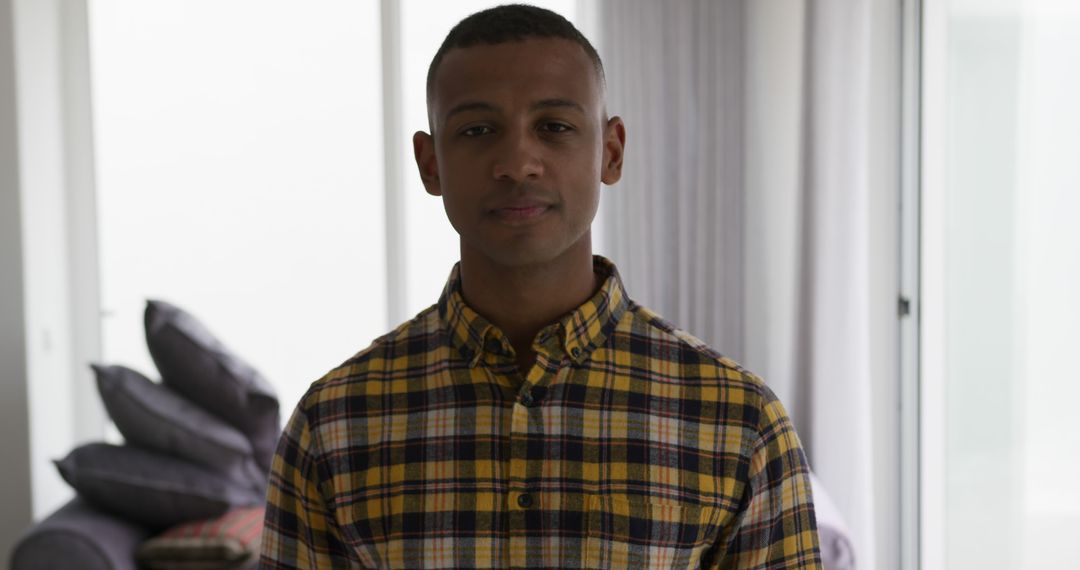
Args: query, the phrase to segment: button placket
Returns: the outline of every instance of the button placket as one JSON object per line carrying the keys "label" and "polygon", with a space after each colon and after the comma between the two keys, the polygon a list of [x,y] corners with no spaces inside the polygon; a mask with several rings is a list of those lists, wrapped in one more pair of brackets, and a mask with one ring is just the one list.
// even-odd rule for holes
{"label": "button placket", "polygon": [[[527,391],[518,396],[512,407],[511,416],[509,470],[509,479],[510,487],[507,499],[509,507],[509,553],[510,567],[523,567],[527,564],[524,555],[529,531],[525,514],[526,509],[521,506],[522,496],[530,494],[525,485],[528,475],[528,459],[527,454],[530,410],[524,403],[524,395],[529,395]],[[525,499],[531,503],[532,497]]]}
{"label": "button placket", "polygon": [[538,408],[546,394],[546,389],[536,386],[549,384],[552,374],[545,367],[538,363],[526,376],[511,411],[509,492],[508,496],[510,532],[509,547],[510,567],[524,567],[529,562],[525,558],[526,544],[530,536],[534,536],[538,528],[530,528],[530,524],[535,525],[540,519],[536,512],[544,502],[535,488],[530,488],[525,481],[536,481],[542,474],[542,457],[529,457],[529,433],[535,435],[543,431],[543,419],[542,410]]}

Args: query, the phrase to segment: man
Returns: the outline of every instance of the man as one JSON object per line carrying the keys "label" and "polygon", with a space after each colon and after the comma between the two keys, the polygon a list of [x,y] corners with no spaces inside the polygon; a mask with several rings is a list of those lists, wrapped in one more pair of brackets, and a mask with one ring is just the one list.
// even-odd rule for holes
{"label": "man", "polygon": [[527,6],[503,6],[469,16],[452,30],[433,59],[428,76],[429,133],[417,132],[413,140],[417,165],[428,193],[442,198],[449,219],[460,236],[461,257],[437,303],[315,382],[297,407],[281,439],[272,470],[262,550],[264,568],[320,567],[819,568],[815,522],[803,452],[782,406],[759,379],[628,299],[612,263],[591,253],[590,226],[598,207],[599,184],[615,184],[621,175],[626,130],[621,119],[605,115],[603,67],[592,45],[569,23],[554,13]]}

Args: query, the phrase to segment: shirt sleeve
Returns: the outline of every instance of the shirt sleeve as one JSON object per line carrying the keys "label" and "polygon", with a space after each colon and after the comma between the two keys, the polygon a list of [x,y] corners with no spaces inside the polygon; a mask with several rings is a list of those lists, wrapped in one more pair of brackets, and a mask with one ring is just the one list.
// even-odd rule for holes
{"label": "shirt sleeve", "polygon": [[344,543],[332,512],[327,506],[321,489],[318,464],[319,450],[301,401],[289,421],[279,441],[270,472],[259,568],[266,570],[291,568],[354,568],[359,566]]}
{"label": "shirt sleeve", "polygon": [[803,450],[785,409],[768,388],[764,388],[765,394],[759,427],[759,436],[750,460],[749,481],[741,515],[726,547],[710,567],[715,569],[732,570],[766,569],[770,570],[793,569],[818,569],[822,567],[808,468]]}

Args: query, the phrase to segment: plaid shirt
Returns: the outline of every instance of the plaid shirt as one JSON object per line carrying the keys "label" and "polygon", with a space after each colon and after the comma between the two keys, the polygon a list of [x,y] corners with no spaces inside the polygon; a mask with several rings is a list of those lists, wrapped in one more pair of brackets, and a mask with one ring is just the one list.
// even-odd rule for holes
{"label": "plaid shirt", "polygon": [[312,385],[288,422],[273,462],[262,546],[262,568],[546,567],[569,568],[821,568],[806,460],[784,408],[761,380],[628,299],[613,264],[597,256],[594,268],[605,280],[598,292],[578,309],[540,331],[534,343],[537,364],[522,378],[506,336],[462,301],[456,267],[438,303],[374,343]]}

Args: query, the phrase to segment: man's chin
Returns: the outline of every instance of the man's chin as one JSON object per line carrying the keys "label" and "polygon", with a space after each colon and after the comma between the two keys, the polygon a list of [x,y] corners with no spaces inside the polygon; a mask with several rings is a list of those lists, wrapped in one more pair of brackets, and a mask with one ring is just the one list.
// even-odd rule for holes
{"label": "man's chin", "polygon": [[567,253],[566,248],[543,247],[538,244],[520,244],[520,247],[510,247],[490,248],[478,253],[494,266],[512,270],[519,270],[549,266],[555,263]]}
{"label": "man's chin", "polygon": [[591,240],[586,232],[575,240],[568,243],[565,234],[555,235],[520,235],[515,239],[506,239],[475,242],[475,247],[463,241],[462,253],[463,259],[471,257],[494,267],[516,270],[557,266],[567,262],[572,265],[578,258],[587,259],[590,264],[592,259]]}

